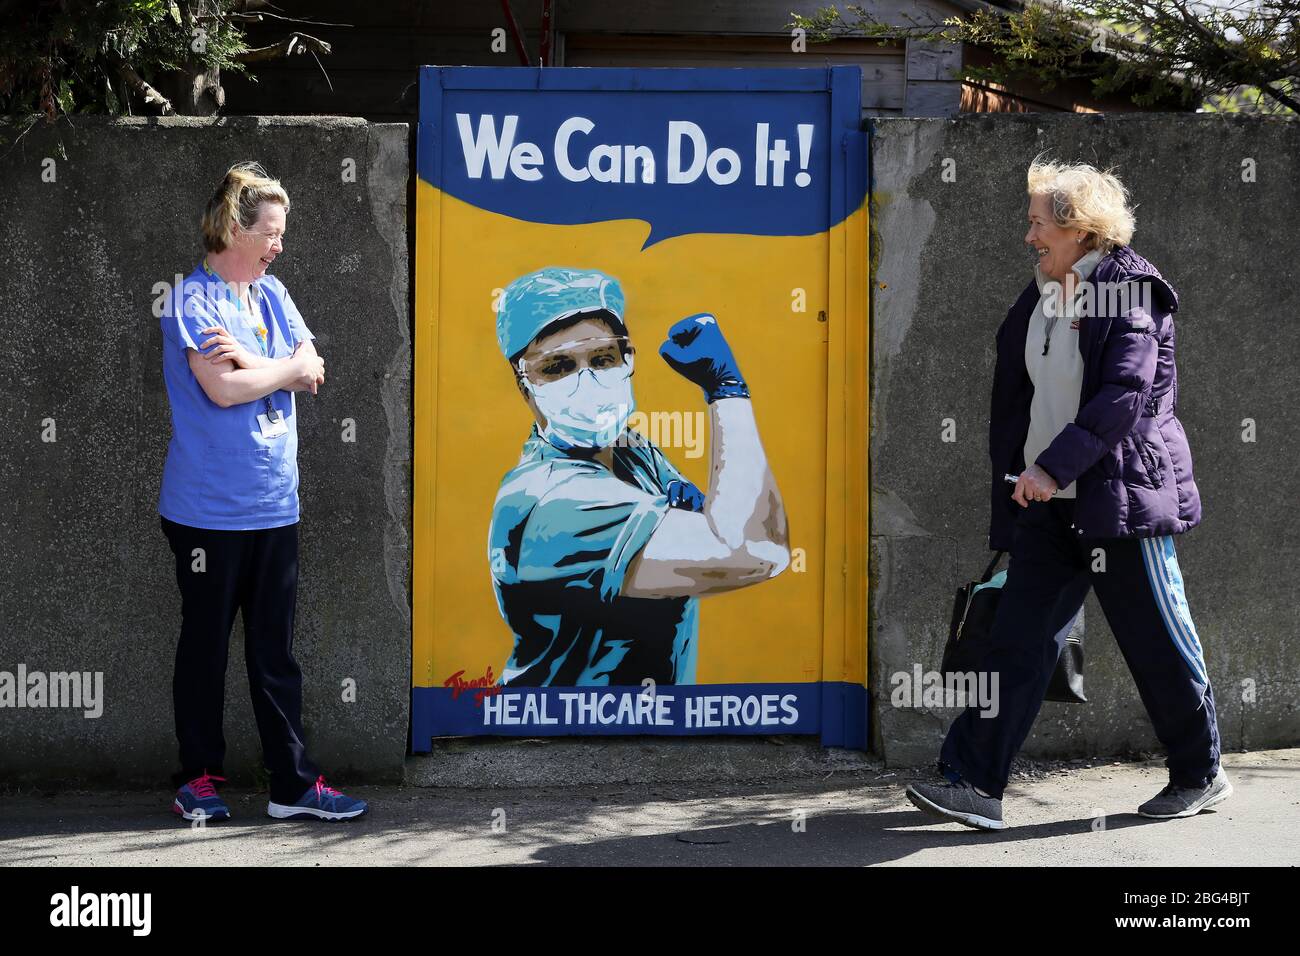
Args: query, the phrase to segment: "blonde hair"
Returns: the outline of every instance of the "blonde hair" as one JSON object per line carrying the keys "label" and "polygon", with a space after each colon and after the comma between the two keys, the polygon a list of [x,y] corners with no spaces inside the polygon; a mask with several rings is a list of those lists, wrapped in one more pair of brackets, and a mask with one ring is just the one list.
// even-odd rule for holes
{"label": "blonde hair", "polygon": [[235,164],[226,173],[221,183],[208,202],[201,224],[204,245],[208,252],[222,252],[232,243],[232,225],[237,222],[242,229],[250,230],[258,220],[261,204],[265,202],[278,203],[288,212],[290,204],[288,195],[278,180],[271,178],[259,163],[249,161]]}
{"label": "blonde hair", "polygon": [[1041,154],[1032,161],[1028,170],[1027,183],[1029,196],[1046,195],[1051,198],[1053,219],[1059,227],[1084,229],[1088,234],[1083,244],[1089,250],[1100,248],[1105,253],[1117,246],[1129,244],[1135,229],[1134,207],[1130,205],[1128,192],[1121,182],[1109,169],[1104,171],[1083,163],[1062,163],[1046,160]]}

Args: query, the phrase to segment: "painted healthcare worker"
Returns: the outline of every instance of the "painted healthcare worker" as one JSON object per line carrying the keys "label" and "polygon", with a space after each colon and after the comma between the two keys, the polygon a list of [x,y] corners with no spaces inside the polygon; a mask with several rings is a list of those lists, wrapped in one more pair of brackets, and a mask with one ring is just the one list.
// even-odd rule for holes
{"label": "painted healthcare worker", "polygon": [[626,425],[635,407],[632,386],[636,355],[627,331],[624,294],[617,280],[598,271],[550,267],[519,277],[505,289],[496,315],[498,343],[534,420],[519,462],[501,481],[489,532],[489,559],[499,610],[514,634],[514,649],[502,673],[502,684],[518,686],[640,686],[647,678],[658,684],[695,683],[698,597],[743,588],[775,577],[789,564],[788,531],[783,503],[762,446],[747,385],[715,317],[704,312],[676,322],[659,352],[668,365],[701,388],[710,412],[712,477],[707,493],[687,481],[658,447]]}
{"label": "painted healthcare worker", "polygon": [[313,337],[283,284],[266,270],[283,250],[289,200],[284,188],[253,162],[232,166],[209,201],[201,222],[207,256],[170,298],[162,316],[164,377],[172,413],[173,430],[162,478],[159,507],[161,525],[174,555],[182,605],[182,624],[175,662],[173,702],[181,765],[173,810],[185,818],[227,819],[231,813],[214,786],[224,780],[223,707],[229,636],[237,611],[243,615],[248,681],[270,783],[269,816],[276,818],[348,819],[366,812],[366,804],[332,789],[308,757],[302,722],[302,674],[291,653],[296,602],[299,515],[295,392],[315,392],[324,381],[324,366],[311,341]]}

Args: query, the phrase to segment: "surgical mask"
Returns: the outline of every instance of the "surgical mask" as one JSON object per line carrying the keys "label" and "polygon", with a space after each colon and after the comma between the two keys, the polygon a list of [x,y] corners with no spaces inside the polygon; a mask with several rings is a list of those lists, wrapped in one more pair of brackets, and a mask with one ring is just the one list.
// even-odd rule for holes
{"label": "surgical mask", "polygon": [[624,366],[600,369],[583,368],[573,374],[553,382],[539,384],[529,381],[526,385],[547,424],[541,435],[558,448],[603,448],[614,444],[622,433],[634,409],[631,384],[632,356],[628,356]]}

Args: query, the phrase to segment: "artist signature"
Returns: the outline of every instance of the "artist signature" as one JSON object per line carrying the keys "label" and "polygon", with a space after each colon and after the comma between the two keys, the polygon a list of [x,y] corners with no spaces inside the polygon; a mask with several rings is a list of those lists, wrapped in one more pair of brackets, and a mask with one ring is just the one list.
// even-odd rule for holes
{"label": "artist signature", "polygon": [[443,686],[453,688],[452,700],[457,699],[462,692],[474,691],[475,706],[481,706],[484,696],[500,694],[501,686],[496,683],[496,678],[493,674],[492,668],[488,666],[484,676],[468,680],[464,679],[465,670],[458,671],[449,677],[443,682]]}

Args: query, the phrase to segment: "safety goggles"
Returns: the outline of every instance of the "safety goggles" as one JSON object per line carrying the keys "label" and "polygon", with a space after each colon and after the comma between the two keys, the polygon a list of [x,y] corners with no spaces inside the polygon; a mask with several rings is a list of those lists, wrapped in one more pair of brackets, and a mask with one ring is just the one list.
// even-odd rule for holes
{"label": "safety goggles", "polygon": [[609,336],[584,339],[564,343],[518,361],[517,368],[522,375],[535,385],[545,385],[561,380],[586,368],[595,371],[622,369],[625,374],[631,374],[630,358],[634,351],[627,336]]}

